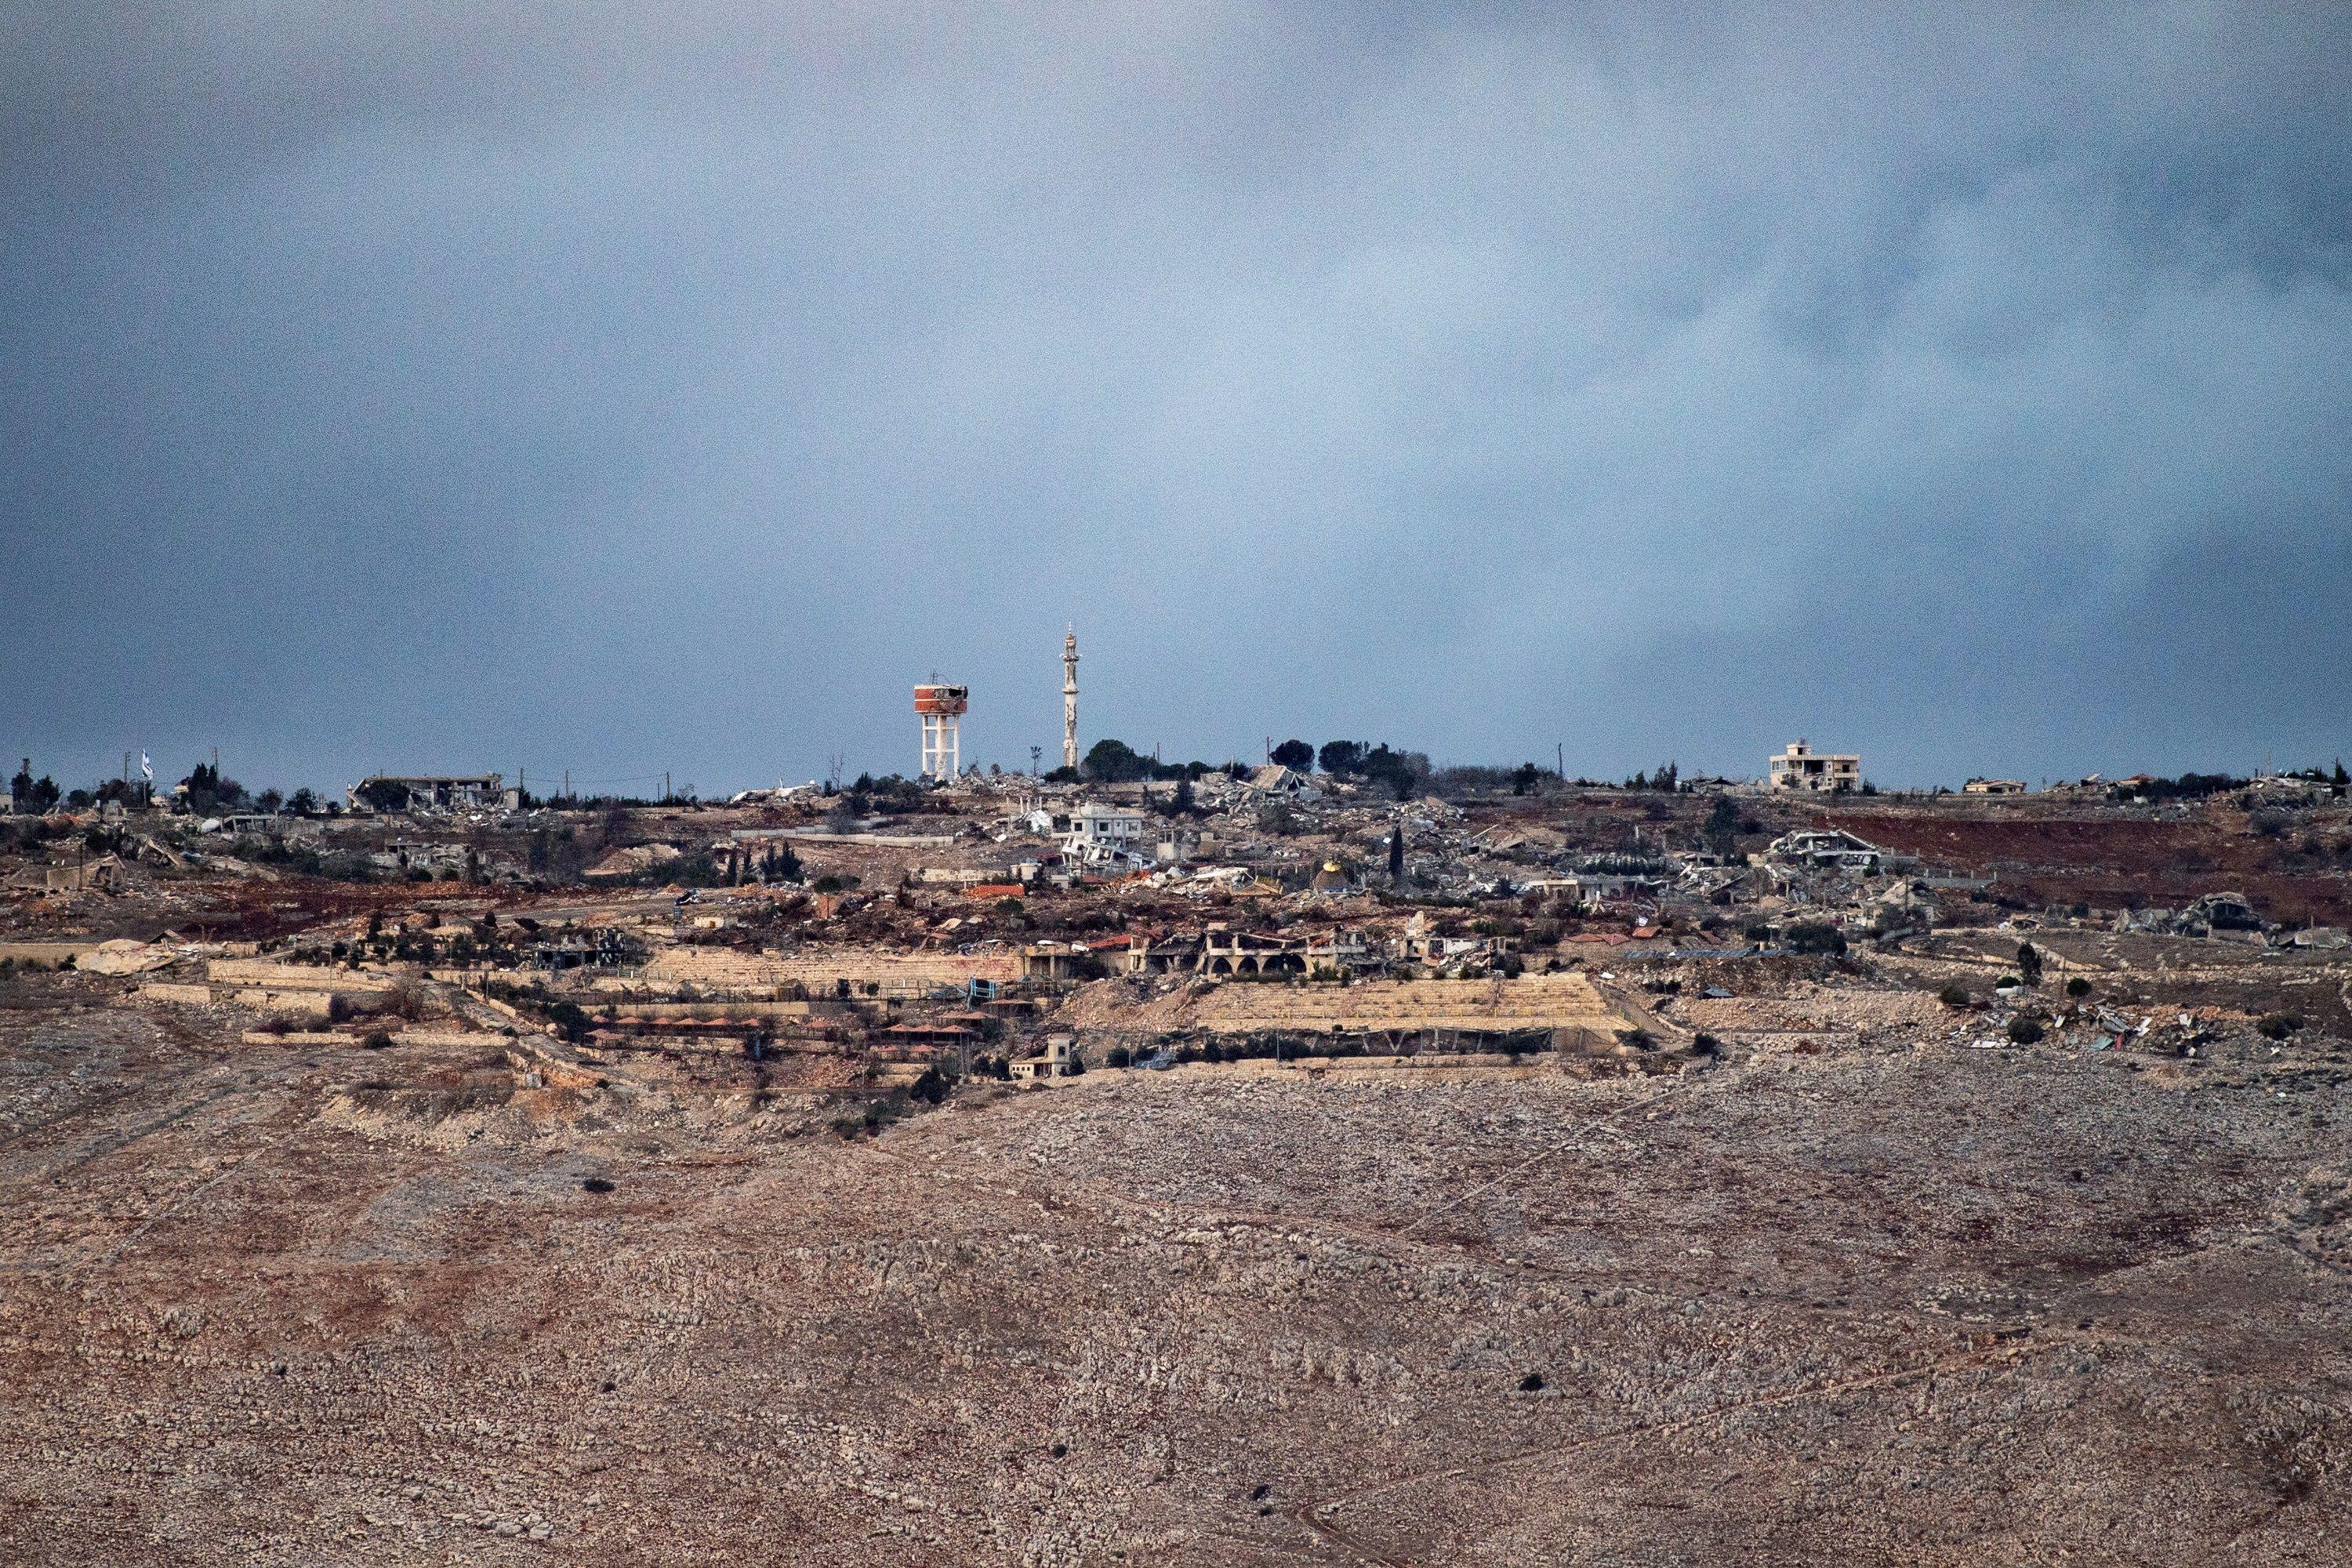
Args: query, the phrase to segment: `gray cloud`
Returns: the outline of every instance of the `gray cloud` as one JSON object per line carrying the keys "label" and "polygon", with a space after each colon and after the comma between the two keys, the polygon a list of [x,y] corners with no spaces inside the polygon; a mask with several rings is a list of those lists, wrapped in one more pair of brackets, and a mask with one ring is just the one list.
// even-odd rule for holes
{"label": "gray cloud", "polygon": [[707,786],[911,762],[905,686],[936,668],[976,686],[968,751],[1012,763],[1055,738],[1059,626],[1075,618],[1087,651],[1087,728],[1185,754],[1250,753],[1264,732],[1382,735],[1456,758],[1569,755],[1598,773],[1658,762],[1745,772],[1792,734],[1862,746],[1889,781],[2299,760],[2342,751],[2352,331],[2343,15],[2317,7],[1729,10],[1663,26],[1628,14],[1231,6],[1013,10],[564,7],[156,7],[137,28],[59,9],[1,64],[0,588],[10,730],[77,774],[144,742],[167,761],[218,741],[254,774],[328,781],[383,762],[631,775],[668,766]]}

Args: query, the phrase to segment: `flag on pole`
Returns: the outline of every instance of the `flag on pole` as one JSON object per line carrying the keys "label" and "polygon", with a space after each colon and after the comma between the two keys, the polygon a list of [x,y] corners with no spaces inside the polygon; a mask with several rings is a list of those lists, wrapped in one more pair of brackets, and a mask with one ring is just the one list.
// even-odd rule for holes
{"label": "flag on pole", "polygon": [[143,778],[152,783],[153,776],[152,763],[147,753],[142,751],[141,754],[141,769]]}

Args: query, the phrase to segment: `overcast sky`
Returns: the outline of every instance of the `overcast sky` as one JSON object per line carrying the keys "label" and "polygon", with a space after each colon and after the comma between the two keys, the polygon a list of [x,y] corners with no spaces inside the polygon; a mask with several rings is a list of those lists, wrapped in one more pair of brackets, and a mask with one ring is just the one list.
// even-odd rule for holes
{"label": "overcast sky", "polygon": [[173,778],[212,745],[246,783],[340,784],[379,767],[741,784],[917,764],[908,685],[933,673],[973,687],[967,761],[1055,754],[1064,624],[1080,635],[1083,738],[1255,761],[1266,736],[1382,738],[1447,761],[1552,761],[1600,776],[1657,764],[1752,775],[1790,738],[1852,751],[1885,784],[2300,763],[2352,752],[2352,8],[2218,5],[1696,8],[1238,4],[928,6],[193,1],[12,8],[0,70],[0,742],[74,784],[145,747]]}

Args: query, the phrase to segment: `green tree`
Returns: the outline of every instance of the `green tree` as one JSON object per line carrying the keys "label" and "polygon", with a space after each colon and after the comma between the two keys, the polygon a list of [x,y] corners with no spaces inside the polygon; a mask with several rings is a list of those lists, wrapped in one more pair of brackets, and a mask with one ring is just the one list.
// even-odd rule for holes
{"label": "green tree", "polygon": [[1297,771],[1307,771],[1313,766],[1316,755],[1314,748],[1303,741],[1295,738],[1285,741],[1272,749],[1269,758],[1273,763]]}
{"label": "green tree", "polygon": [[561,1000],[549,1008],[547,1014],[549,1019],[557,1028],[562,1037],[568,1042],[577,1044],[586,1039],[591,1027],[591,1022],[586,1013],[577,1004],[568,1000]]}
{"label": "green tree", "polygon": [[1318,761],[1324,773],[1335,775],[1349,775],[1360,773],[1367,750],[1365,744],[1360,742],[1330,741],[1323,744],[1318,754]]}
{"label": "green tree", "polygon": [[1401,824],[1392,825],[1388,849],[1389,872],[1393,884],[1402,885],[1405,873],[1405,850]]}
{"label": "green tree", "polygon": [[233,805],[244,796],[243,787],[234,781],[224,777],[216,767],[209,763],[199,763],[181,781],[189,809],[200,815],[207,815]]}
{"label": "green tree", "polygon": [[1428,759],[1421,753],[1396,752],[1383,742],[1362,754],[1358,769],[1364,776],[1389,790],[1393,798],[1401,801],[1409,798],[1429,774]]}
{"label": "green tree", "polygon": [[1719,856],[1728,858],[1734,854],[1739,818],[1738,810],[1728,797],[1717,796],[1702,827],[1702,836],[1712,850]]}
{"label": "green tree", "polygon": [[1798,922],[1790,925],[1783,934],[1783,945],[1790,952],[1802,954],[1842,954],[1847,951],[1846,938],[1837,928],[1825,922]]}
{"label": "green tree", "polygon": [[1082,763],[1081,773],[1087,779],[1098,782],[1132,782],[1150,776],[1153,765],[1150,759],[1142,756],[1124,742],[1106,737],[1090,748]]}

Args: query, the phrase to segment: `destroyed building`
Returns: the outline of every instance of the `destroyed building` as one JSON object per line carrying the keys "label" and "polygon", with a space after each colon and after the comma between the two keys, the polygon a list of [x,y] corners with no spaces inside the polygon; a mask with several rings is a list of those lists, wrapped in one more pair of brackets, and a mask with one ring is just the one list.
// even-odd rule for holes
{"label": "destroyed building", "polygon": [[1876,876],[1887,863],[1886,851],[1852,833],[1837,829],[1799,829],[1774,841],[1766,852],[1769,859],[1778,864],[1834,868],[1864,876]]}
{"label": "destroyed building", "polygon": [[520,808],[520,790],[502,788],[502,775],[493,773],[481,775],[371,775],[346,789],[346,801],[352,810],[489,810]]}

